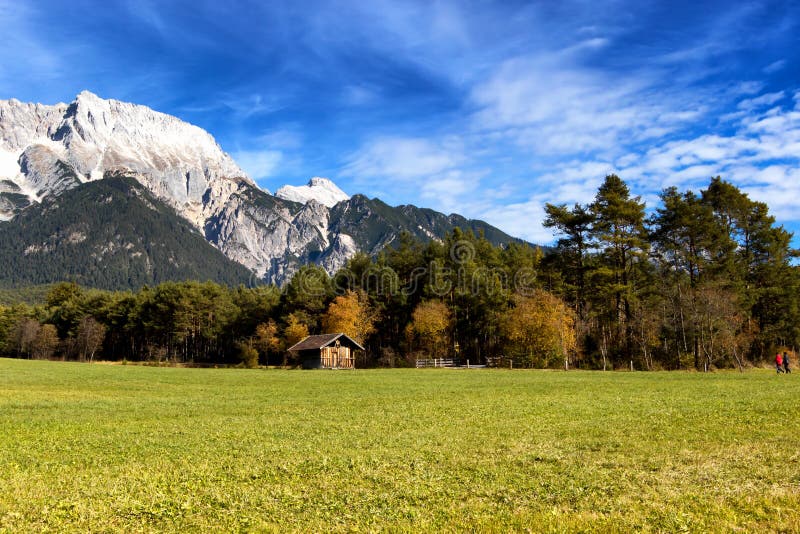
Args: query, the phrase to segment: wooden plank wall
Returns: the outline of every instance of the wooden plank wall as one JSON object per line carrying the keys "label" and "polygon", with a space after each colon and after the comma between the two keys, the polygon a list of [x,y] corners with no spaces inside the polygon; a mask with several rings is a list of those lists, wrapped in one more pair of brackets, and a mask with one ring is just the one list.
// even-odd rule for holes
{"label": "wooden plank wall", "polygon": [[354,358],[349,347],[342,346],[338,347],[326,347],[321,349],[321,363],[323,368],[354,368]]}

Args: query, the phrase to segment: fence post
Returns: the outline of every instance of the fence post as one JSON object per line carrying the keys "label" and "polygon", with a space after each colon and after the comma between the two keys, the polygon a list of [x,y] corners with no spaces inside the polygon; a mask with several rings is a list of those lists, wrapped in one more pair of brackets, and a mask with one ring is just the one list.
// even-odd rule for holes
{"label": "fence post", "polygon": [[632,372],[634,371],[634,367],[633,360],[631,360],[630,363],[630,368]]}
{"label": "fence post", "polygon": [[467,367],[469,370],[470,366],[470,362],[468,358],[467,360]]}

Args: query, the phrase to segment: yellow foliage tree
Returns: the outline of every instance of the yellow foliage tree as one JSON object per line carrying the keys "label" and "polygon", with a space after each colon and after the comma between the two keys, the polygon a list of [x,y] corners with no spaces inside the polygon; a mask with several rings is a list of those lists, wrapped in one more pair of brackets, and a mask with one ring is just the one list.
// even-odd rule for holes
{"label": "yellow foliage tree", "polygon": [[255,348],[265,355],[275,354],[281,352],[283,348],[283,344],[278,334],[278,327],[274,320],[270,319],[268,322],[259,324],[256,329],[254,344]]}
{"label": "yellow foliage tree", "polygon": [[451,311],[444,302],[431,300],[420,303],[415,309],[412,315],[412,321],[406,329],[407,335],[412,338],[416,337],[433,357],[439,357],[439,353],[443,351],[447,344],[448,334],[452,319]]}
{"label": "yellow foliage tree", "polygon": [[506,341],[507,352],[536,367],[545,367],[561,361],[576,348],[575,320],[574,313],[561,299],[544,290],[536,290],[531,296],[515,296],[515,305],[503,314],[501,321],[501,329]]}
{"label": "yellow foliage tree", "polygon": [[331,302],[322,318],[323,330],[327,333],[344,333],[362,345],[369,335],[375,332],[375,325],[376,315],[372,309],[365,294],[349,291],[342,295],[338,296]]}
{"label": "yellow foliage tree", "polygon": [[287,317],[287,324],[284,330],[284,339],[287,347],[290,347],[303,339],[309,335],[309,331],[307,325],[303,323],[294,312]]}
{"label": "yellow foliage tree", "polygon": [[[287,324],[283,331],[284,345],[287,348],[291,347],[305,338],[309,335],[309,331],[308,327],[301,319],[298,313],[292,313],[287,318]],[[289,364],[290,360],[295,358],[289,353],[284,351],[283,365],[285,366]]]}

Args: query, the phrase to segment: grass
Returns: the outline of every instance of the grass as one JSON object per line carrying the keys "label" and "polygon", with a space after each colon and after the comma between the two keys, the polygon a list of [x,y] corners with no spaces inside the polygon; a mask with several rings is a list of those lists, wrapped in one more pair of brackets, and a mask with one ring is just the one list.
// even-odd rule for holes
{"label": "grass", "polygon": [[780,376],[765,371],[712,373],[630,373],[464,370],[299,371],[171,368],[0,360],[0,531],[318,531],[343,530],[616,531],[800,531],[800,454],[797,447],[800,375]]}

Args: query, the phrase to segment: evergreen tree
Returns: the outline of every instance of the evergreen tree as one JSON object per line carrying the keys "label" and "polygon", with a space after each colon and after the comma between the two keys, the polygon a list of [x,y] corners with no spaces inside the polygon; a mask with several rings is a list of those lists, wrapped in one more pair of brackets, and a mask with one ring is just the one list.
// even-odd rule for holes
{"label": "evergreen tree", "polygon": [[586,287],[587,256],[589,252],[591,232],[595,221],[595,213],[583,206],[577,204],[569,211],[565,205],[554,205],[549,203],[544,206],[547,216],[543,224],[547,228],[554,228],[562,237],[557,240],[557,253],[555,257],[559,258],[559,265],[566,282],[566,297],[573,303],[575,311],[580,319],[585,319],[586,309],[586,301],[585,297]]}
{"label": "evergreen tree", "polygon": [[593,247],[599,249],[598,266],[593,273],[594,292],[597,296],[595,314],[601,323],[600,328],[607,327],[614,335],[609,339],[612,357],[628,360],[633,352],[630,322],[632,315],[632,302],[636,300],[642,288],[640,282],[645,278],[644,273],[649,267],[647,256],[649,248],[648,235],[645,228],[645,204],[637,197],[631,197],[628,186],[617,176],[612,174],[606,177],[590,207],[594,220],[590,235]]}

